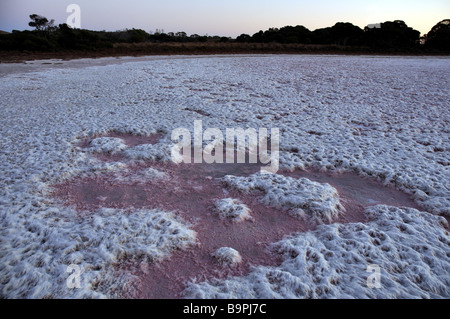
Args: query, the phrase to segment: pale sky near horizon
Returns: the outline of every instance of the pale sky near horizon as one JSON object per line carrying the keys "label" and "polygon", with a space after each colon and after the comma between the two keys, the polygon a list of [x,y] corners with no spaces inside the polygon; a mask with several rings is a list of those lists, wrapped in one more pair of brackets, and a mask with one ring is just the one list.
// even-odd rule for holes
{"label": "pale sky near horizon", "polygon": [[350,22],[362,28],[368,24],[402,19],[409,26],[425,34],[439,21],[450,18],[450,0],[430,0],[426,1],[410,0],[367,0],[343,0],[339,1],[325,0],[308,1],[282,0],[193,0],[189,1],[175,0],[66,0],[0,0],[0,30],[6,31],[32,29],[28,25],[30,14],[36,13],[55,20],[55,24],[65,23],[70,14],[65,11],[69,4],[76,4],[80,6],[81,28],[93,30],[106,30],[111,31],[135,28],[142,29],[148,32],[162,29],[166,32],[184,31],[188,34],[215,35],[236,37],[244,32],[251,35],[261,30],[266,30],[271,27],[282,27],[288,25],[302,25],[311,30],[332,26],[338,22]]}

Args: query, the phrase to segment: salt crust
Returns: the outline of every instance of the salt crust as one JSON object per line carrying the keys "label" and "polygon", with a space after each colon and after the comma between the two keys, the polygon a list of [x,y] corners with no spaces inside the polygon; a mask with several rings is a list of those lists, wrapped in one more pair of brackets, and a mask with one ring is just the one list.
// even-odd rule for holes
{"label": "salt crust", "polygon": [[[100,256],[88,248],[78,251],[78,258],[86,261],[83,265],[86,284],[82,290],[67,290],[65,281],[67,277],[65,259],[77,260],[71,252],[68,258],[63,252],[71,250],[78,243],[77,234],[84,232],[85,222],[76,218],[76,212],[51,199],[51,185],[80,176],[125,169],[122,163],[102,164],[92,159],[91,152],[76,146],[88,137],[104,135],[112,131],[140,135],[165,132],[154,158],[170,158],[170,132],[177,127],[191,128],[195,119],[202,119],[204,127],[281,128],[280,164],[282,169],[303,169],[311,167],[324,170],[351,171],[392,185],[410,194],[429,213],[450,216],[449,139],[450,110],[448,106],[448,94],[450,65],[447,58],[423,57],[242,56],[173,59],[166,57],[122,64],[79,68],[43,69],[35,72],[2,74],[0,109],[3,115],[0,119],[0,204],[0,234],[3,245],[0,255],[0,295],[7,298],[56,296],[64,298],[73,296],[114,297],[109,288],[115,284],[123,287],[128,280],[103,270],[110,261],[109,256],[95,264],[100,268],[85,267]],[[443,254],[440,244],[430,246],[435,255],[423,253],[400,254],[421,242],[428,242],[437,236],[448,245],[448,233],[443,233],[437,218],[421,213],[414,231],[419,242],[391,241],[393,248],[411,268],[425,258],[432,265],[428,283],[448,283],[448,250]],[[291,287],[277,286],[277,276],[295,278],[280,267],[271,268],[270,285],[242,282],[241,291],[248,289],[250,296],[283,296],[292,292]],[[409,272],[394,272],[398,283],[411,283],[404,289],[396,285],[394,296],[410,293],[448,297],[448,291],[430,293],[426,285],[413,284],[414,270],[418,277],[422,268],[415,267]],[[345,278],[333,283],[335,294],[354,297],[387,294],[386,290],[354,289]],[[322,278],[317,276],[304,287],[301,279],[295,281],[306,292],[299,295],[321,296]],[[364,237],[359,228],[374,227],[383,221],[381,217],[371,225],[320,226],[324,230],[349,229]],[[336,237],[332,248],[339,252],[345,247],[350,248],[350,236],[347,232],[344,238]],[[392,239],[404,238],[399,226],[386,231]],[[109,237],[105,232],[86,236],[95,243]],[[332,259],[327,269],[328,273],[340,270],[339,260]],[[96,290],[89,278],[97,278],[99,272],[103,274]],[[120,213],[109,217],[115,225],[120,225]],[[312,242],[321,236],[308,233],[305,238]],[[197,295],[211,296],[216,294],[207,289]],[[355,249],[355,258],[362,258],[361,252]],[[169,252],[157,249],[159,254],[167,256]],[[123,226],[117,226],[115,234],[121,233]],[[377,255],[378,262],[390,263]],[[382,278],[388,279],[386,267]],[[202,113],[188,111],[194,108]]]}
{"label": "salt crust", "polygon": [[172,161],[171,154],[171,143],[164,142],[166,143],[148,144],[143,144],[128,148],[128,149],[123,152],[123,155],[128,158],[134,160],[157,161],[163,161],[170,162]]}
{"label": "salt crust", "polygon": [[[280,267],[257,266],[247,277],[233,277],[224,281],[214,280],[191,284],[185,291],[185,298],[271,298],[446,298],[450,297],[450,241],[448,232],[442,227],[448,223],[444,218],[410,208],[399,208],[380,205],[368,208],[365,212],[370,220],[367,224],[358,223],[322,225],[313,231],[288,236],[274,245],[274,249],[284,256],[285,260]],[[380,267],[381,288],[370,288],[367,284],[367,279],[373,273],[367,271],[369,265],[376,265]]]}
{"label": "salt crust", "polygon": [[247,206],[237,199],[229,198],[218,200],[215,203],[215,209],[221,218],[226,219],[230,219],[234,222],[241,222],[247,220],[253,220],[252,216],[250,215],[251,211]]}
{"label": "salt crust", "polygon": [[90,143],[89,148],[89,150],[90,150],[95,153],[102,153],[115,154],[119,153],[125,149],[127,148],[127,146],[123,140],[119,138],[107,137],[101,137],[93,139]]}
{"label": "salt crust", "polygon": [[222,247],[217,250],[211,254],[214,258],[216,258],[218,262],[224,265],[234,266],[242,262],[242,258],[238,251],[232,248],[228,247]]}
{"label": "salt crust", "polygon": [[335,219],[345,210],[339,201],[338,191],[328,184],[318,183],[305,178],[297,179],[276,174],[269,174],[257,173],[247,177],[238,177],[230,175],[226,176],[223,180],[225,185],[232,187],[246,193],[256,190],[263,191],[265,194],[262,200],[266,205],[270,205],[278,208],[287,210],[291,215],[298,217],[305,218],[314,222],[321,223],[331,222]]}
{"label": "salt crust", "polygon": [[[2,295],[11,298],[74,298],[113,296],[122,292],[117,288],[124,283],[117,282],[118,287],[104,286],[103,279],[112,281],[113,264],[129,260],[142,260],[153,261],[164,259],[173,249],[182,249],[195,242],[196,233],[186,227],[184,222],[170,212],[142,209],[136,210],[102,209],[83,217],[77,217],[77,213],[69,209],[60,209],[54,208],[39,210],[45,208],[38,205],[33,209],[38,209],[34,217],[24,219],[12,213],[3,220],[12,230],[14,225],[24,230],[24,236],[19,237],[10,230],[6,231],[10,239],[4,246],[3,257],[7,261],[2,266]],[[68,289],[66,285],[66,267],[73,264],[79,266],[83,271],[81,289]],[[45,218],[53,227],[46,227],[40,223],[39,218]],[[101,282],[105,291],[98,291],[96,286]]]}

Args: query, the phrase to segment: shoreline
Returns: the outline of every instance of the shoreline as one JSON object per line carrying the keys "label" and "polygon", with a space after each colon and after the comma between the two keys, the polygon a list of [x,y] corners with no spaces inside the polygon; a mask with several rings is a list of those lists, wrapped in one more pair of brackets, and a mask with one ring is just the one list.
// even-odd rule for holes
{"label": "shoreline", "polygon": [[13,74],[35,72],[51,69],[64,69],[68,68],[73,69],[96,66],[117,65],[130,62],[136,62],[162,60],[197,59],[218,58],[236,58],[245,57],[250,58],[255,57],[266,58],[274,56],[298,56],[311,57],[313,56],[326,58],[339,56],[351,58],[356,56],[370,58],[423,58],[446,59],[450,58],[449,56],[441,55],[408,55],[368,54],[352,54],[308,53],[291,54],[279,53],[250,53],[246,54],[242,53],[229,53],[181,54],[151,54],[133,55],[129,54],[119,55],[101,55],[65,56],[65,57],[54,55],[31,55],[23,56],[23,59],[18,60],[11,56],[11,61],[1,61],[1,50],[0,53],[0,78]]}
{"label": "shoreline", "polygon": [[22,63],[27,61],[56,59],[67,60],[84,59],[89,58],[93,59],[110,57],[114,58],[127,57],[160,56],[175,56],[228,55],[272,55],[276,54],[297,55],[339,55],[356,56],[360,55],[375,56],[411,56],[416,57],[421,56],[440,57],[438,56],[449,57],[450,53],[440,52],[430,52],[420,50],[408,51],[377,51],[366,48],[338,46],[300,45],[296,45],[269,43],[184,43],[142,43],[140,44],[124,44],[116,45],[112,48],[93,51],[84,51],[80,50],[48,52],[42,51],[8,51],[0,50],[0,64],[5,63]]}

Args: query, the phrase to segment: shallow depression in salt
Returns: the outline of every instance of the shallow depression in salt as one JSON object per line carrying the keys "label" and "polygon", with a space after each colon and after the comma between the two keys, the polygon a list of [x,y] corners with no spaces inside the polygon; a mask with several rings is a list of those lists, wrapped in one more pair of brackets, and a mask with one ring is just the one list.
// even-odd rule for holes
{"label": "shallow depression in salt", "polygon": [[[212,56],[208,57],[159,57],[105,61],[55,69],[16,69],[10,66],[2,70],[1,97],[1,214],[0,295],[5,298],[47,298],[132,298],[353,298],[450,297],[450,240],[447,226],[450,215],[450,135],[449,84],[450,58],[310,56]],[[280,128],[280,171],[274,175],[260,174],[258,164],[175,164],[171,162],[171,131],[182,126],[192,131],[194,120],[202,120],[204,128]],[[80,288],[68,288],[68,265],[80,266]],[[380,289],[367,284],[369,264],[380,267]]]}

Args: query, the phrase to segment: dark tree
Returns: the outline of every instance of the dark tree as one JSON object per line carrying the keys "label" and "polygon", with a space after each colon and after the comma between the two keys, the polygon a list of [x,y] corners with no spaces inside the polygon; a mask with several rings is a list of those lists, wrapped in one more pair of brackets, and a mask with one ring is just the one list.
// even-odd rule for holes
{"label": "dark tree", "polygon": [[240,35],[236,38],[236,42],[244,43],[245,42],[251,42],[252,37],[250,35],[246,34],[242,34]]}
{"label": "dark tree", "polygon": [[339,22],[334,25],[330,30],[331,35],[333,43],[337,45],[357,45],[361,43],[364,32],[362,29],[350,23]]}
{"label": "dark tree", "polygon": [[280,33],[278,28],[269,28],[269,30],[265,31],[263,34],[263,40],[262,42],[268,43],[275,42],[279,43],[283,41],[282,40],[283,38],[281,33]]}
{"label": "dark tree", "polygon": [[255,33],[252,37],[252,42],[263,43],[264,41],[264,33],[261,29],[259,32]]}
{"label": "dark tree", "polygon": [[187,37],[187,33],[183,31],[179,32],[178,32],[174,35],[177,37],[181,38],[185,38]]}
{"label": "dark tree", "polygon": [[45,17],[37,14],[33,14],[29,16],[32,21],[29,22],[29,26],[32,27],[33,27],[38,31],[47,30],[51,28],[53,28],[54,20],[48,21],[49,20]]}
{"label": "dark tree", "polygon": [[304,26],[298,25],[294,27],[292,26],[288,26],[284,27],[279,30],[280,36],[279,38],[281,43],[294,43],[307,44],[311,43],[312,32]]}
{"label": "dark tree", "polygon": [[59,25],[59,33],[57,39],[58,43],[62,48],[67,49],[75,49],[77,44],[77,37],[75,31],[66,24],[65,23]]}
{"label": "dark tree", "polygon": [[373,48],[382,49],[406,49],[415,47],[419,41],[420,37],[420,32],[407,26],[405,22],[400,20],[396,20],[392,22],[390,21],[381,23],[380,28],[365,28],[365,32],[364,37],[366,44]]}
{"label": "dark tree", "polygon": [[426,36],[426,47],[439,50],[446,51],[450,51],[450,19],[447,19],[440,22],[434,26]]}
{"label": "dark tree", "polygon": [[331,31],[331,27],[327,27],[329,28],[323,28],[314,30],[312,33],[312,42],[315,44],[328,44],[332,43],[333,39]]}
{"label": "dark tree", "polygon": [[128,42],[133,43],[137,43],[144,42],[148,40],[150,35],[148,33],[141,29],[134,29],[134,28],[130,30],[127,30],[127,32]]}
{"label": "dark tree", "polygon": [[330,44],[343,46],[352,45],[361,45],[364,34],[364,31],[360,28],[350,23],[338,22],[332,27],[318,29],[312,32],[313,43],[318,44]]}
{"label": "dark tree", "polygon": [[[252,36],[251,42],[264,43],[299,43],[306,44],[311,43],[311,31],[303,26],[286,26],[280,29],[276,28],[271,28],[265,31],[260,31]],[[239,41],[244,42],[248,42],[247,35],[242,35],[239,37]]]}

